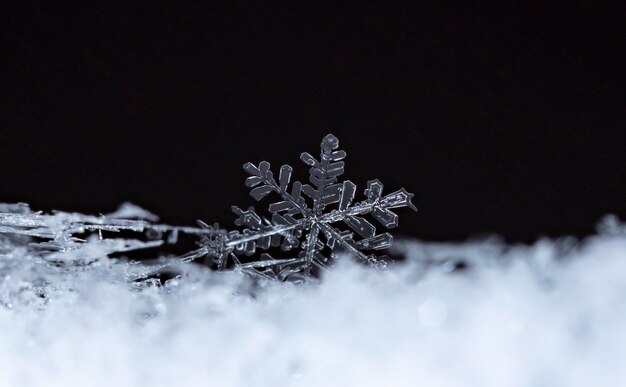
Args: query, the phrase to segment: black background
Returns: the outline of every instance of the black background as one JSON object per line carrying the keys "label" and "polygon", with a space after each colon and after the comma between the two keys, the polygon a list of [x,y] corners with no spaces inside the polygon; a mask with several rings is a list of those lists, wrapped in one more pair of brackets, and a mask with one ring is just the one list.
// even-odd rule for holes
{"label": "black background", "polygon": [[[531,241],[542,235],[589,234],[600,217],[609,212],[626,217],[626,148],[622,139],[626,124],[623,75],[624,11],[598,2],[573,1],[563,8],[547,5],[514,6],[505,2],[477,7],[445,5],[441,2],[390,5],[385,2],[366,2],[357,7],[315,2],[256,3],[234,2],[225,5],[179,2],[165,9],[145,1],[131,5],[70,6],[14,2],[3,15],[2,124],[0,128],[0,201],[27,201],[36,209],[57,209],[97,213],[110,211],[127,199],[160,214],[165,222],[191,224],[196,218],[232,225],[231,203],[246,207],[253,202],[243,184],[245,161],[297,164],[300,151],[317,152],[323,134],[336,133],[348,155],[346,176],[362,188],[369,178],[381,178],[388,193],[403,186],[416,194],[414,201],[421,212],[401,211],[400,233],[426,239],[461,239],[483,233],[497,232],[514,241]],[[299,177],[306,181],[306,168],[298,168]]]}

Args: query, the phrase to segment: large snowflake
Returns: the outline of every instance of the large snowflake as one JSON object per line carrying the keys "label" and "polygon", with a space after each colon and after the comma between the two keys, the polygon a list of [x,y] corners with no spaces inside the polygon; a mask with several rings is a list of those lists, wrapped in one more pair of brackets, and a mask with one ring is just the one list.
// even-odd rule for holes
{"label": "large snowflake", "polygon": [[[267,161],[263,161],[257,166],[251,163],[245,163],[244,170],[251,175],[246,180],[246,186],[252,188],[250,194],[258,201],[273,193],[277,194],[281,199],[269,205],[270,219],[261,218],[251,206],[247,211],[233,205],[232,209],[238,217],[234,224],[245,228],[235,231],[228,231],[205,225],[208,231],[203,238],[201,248],[183,258],[189,260],[204,256],[212,256],[218,268],[223,269],[228,266],[230,257],[236,268],[254,276],[282,280],[292,280],[310,276],[315,271],[326,270],[339,252],[349,253],[356,260],[377,267],[385,267],[386,258],[374,256],[370,251],[386,249],[391,245],[393,237],[388,233],[376,234],[376,226],[361,216],[369,215],[387,229],[398,226],[398,216],[390,209],[407,206],[416,210],[411,201],[412,195],[404,189],[382,196],[383,184],[378,180],[369,181],[365,190],[365,200],[353,203],[357,186],[349,180],[338,182],[338,178],[344,173],[345,152],[338,149],[339,143],[338,138],[330,134],[323,138],[319,160],[306,152],[301,154],[301,160],[310,167],[309,185],[296,181],[290,185],[293,168],[288,165],[281,166],[277,182]],[[272,247],[279,247],[284,251],[299,250],[294,257],[276,259],[265,253],[257,261],[242,263],[239,255],[251,256],[259,250],[266,250]],[[336,208],[327,210],[331,204]],[[345,224],[343,229],[336,224]]]}

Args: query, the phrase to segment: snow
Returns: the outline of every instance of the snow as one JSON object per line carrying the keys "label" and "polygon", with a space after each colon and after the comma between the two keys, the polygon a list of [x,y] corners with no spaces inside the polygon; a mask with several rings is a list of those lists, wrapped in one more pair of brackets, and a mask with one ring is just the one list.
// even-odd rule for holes
{"label": "snow", "polygon": [[[44,267],[5,237],[0,243],[0,386],[409,386],[620,386],[626,378],[626,236],[614,219],[605,222],[601,232],[580,242],[572,239],[542,240],[532,245],[507,245],[497,239],[456,243],[431,243],[409,240],[397,241],[394,254],[408,257],[384,273],[344,260],[319,282],[300,285],[272,282],[254,282],[236,272],[215,272],[196,264],[178,264],[180,275],[157,287],[154,281],[127,282],[128,274],[139,266],[106,258],[93,267],[64,271]],[[454,270],[462,261],[466,269]]]}

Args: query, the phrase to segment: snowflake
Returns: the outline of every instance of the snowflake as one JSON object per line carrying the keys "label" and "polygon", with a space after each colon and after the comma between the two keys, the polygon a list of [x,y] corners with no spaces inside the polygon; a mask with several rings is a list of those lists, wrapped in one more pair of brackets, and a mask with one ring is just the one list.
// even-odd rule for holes
{"label": "snowflake", "polygon": [[[375,226],[361,216],[369,215],[385,227],[392,228],[398,226],[398,216],[390,209],[407,206],[416,211],[411,201],[412,195],[404,189],[382,196],[383,184],[378,180],[368,181],[364,201],[353,203],[357,186],[349,180],[339,183],[338,179],[344,172],[345,151],[337,150],[339,143],[338,138],[330,134],[322,138],[320,160],[305,152],[299,158],[309,167],[309,185],[295,180],[289,189],[293,168],[288,165],[281,166],[277,182],[270,170],[270,164],[264,160],[257,166],[249,162],[242,167],[250,175],[244,183],[251,189],[250,196],[259,201],[274,191],[281,199],[269,205],[271,219],[261,218],[251,206],[247,211],[233,205],[232,209],[238,217],[234,224],[245,227],[241,230],[228,231],[201,223],[208,231],[203,237],[200,249],[188,254],[182,259],[191,260],[203,256],[211,256],[219,269],[226,269],[229,256],[237,269],[253,276],[281,280],[301,280],[317,271],[327,270],[340,251],[348,253],[356,260],[380,268],[386,266],[386,259],[363,251],[387,249],[391,244],[393,237],[388,233],[377,234]],[[278,260],[265,252],[260,260],[242,264],[239,255],[251,256],[259,250],[266,250],[271,247],[280,247],[284,252],[299,249],[297,256]],[[335,225],[341,222],[348,228],[343,230]],[[337,205],[334,209],[327,211],[329,205]],[[324,254],[324,250],[328,250],[331,254]]]}
{"label": "snowflake", "polygon": [[[27,246],[31,252],[41,257],[46,261],[61,265],[80,265],[89,264],[96,261],[103,256],[115,253],[162,246],[162,241],[154,240],[145,242],[133,239],[113,238],[103,238],[102,231],[116,233],[122,231],[140,232],[165,227],[160,225],[154,225],[145,220],[127,219],[122,218],[123,213],[115,213],[107,215],[95,216],[57,211],[52,214],[44,214],[40,212],[33,212],[27,204],[21,203],[14,205],[0,205],[0,234],[18,235],[42,241],[27,240]],[[130,218],[134,217],[132,210],[150,220],[150,213],[142,214],[131,205],[125,204],[118,211],[126,211]],[[76,235],[87,235],[87,239],[77,237]],[[97,231],[97,236],[92,234]]]}

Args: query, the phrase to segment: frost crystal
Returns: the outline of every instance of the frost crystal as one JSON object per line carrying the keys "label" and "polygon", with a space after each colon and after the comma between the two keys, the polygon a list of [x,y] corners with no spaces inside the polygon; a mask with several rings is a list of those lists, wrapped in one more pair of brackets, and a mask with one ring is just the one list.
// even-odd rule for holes
{"label": "frost crystal", "polygon": [[[378,180],[368,181],[364,201],[354,202],[356,185],[348,180],[339,183],[339,178],[344,172],[345,151],[338,150],[339,140],[330,134],[322,138],[320,160],[305,152],[299,157],[309,168],[309,185],[296,181],[291,184],[292,167],[284,164],[280,169],[277,182],[270,170],[270,164],[263,160],[258,166],[247,162],[243,168],[250,175],[245,183],[251,190],[250,195],[258,202],[273,192],[280,198],[269,205],[270,219],[259,216],[251,206],[246,211],[233,205],[232,210],[238,217],[234,223],[242,229],[230,231],[221,228],[216,224],[211,226],[199,221],[201,228],[172,226],[151,223],[159,219],[154,214],[127,203],[109,215],[94,216],[56,211],[50,215],[31,211],[27,204],[0,204],[0,234],[27,239],[21,241],[33,256],[52,264],[78,266],[90,265],[114,253],[161,246],[163,234],[168,233],[167,243],[176,244],[179,233],[200,235],[199,248],[173,261],[188,262],[202,257],[208,258],[220,271],[232,267],[253,277],[280,280],[300,281],[329,268],[340,252],[349,254],[357,261],[381,268],[386,267],[386,258],[373,255],[371,251],[386,249],[391,245],[392,237],[388,232],[377,234],[375,226],[362,216],[368,215],[386,228],[398,226],[398,217],[391,209],[405,206],[417,210],[410,201],[413,195],[402,189],[383,196],[383,184]],[[252,262],[242,262],[241,255],[249,257],[271,247],[280,247],[288,256],[284,258],[275,258],[265,252]],[[128,239],[104,237],[103,232],[108,234],[122,232],[145,232],[152,240]]]}

